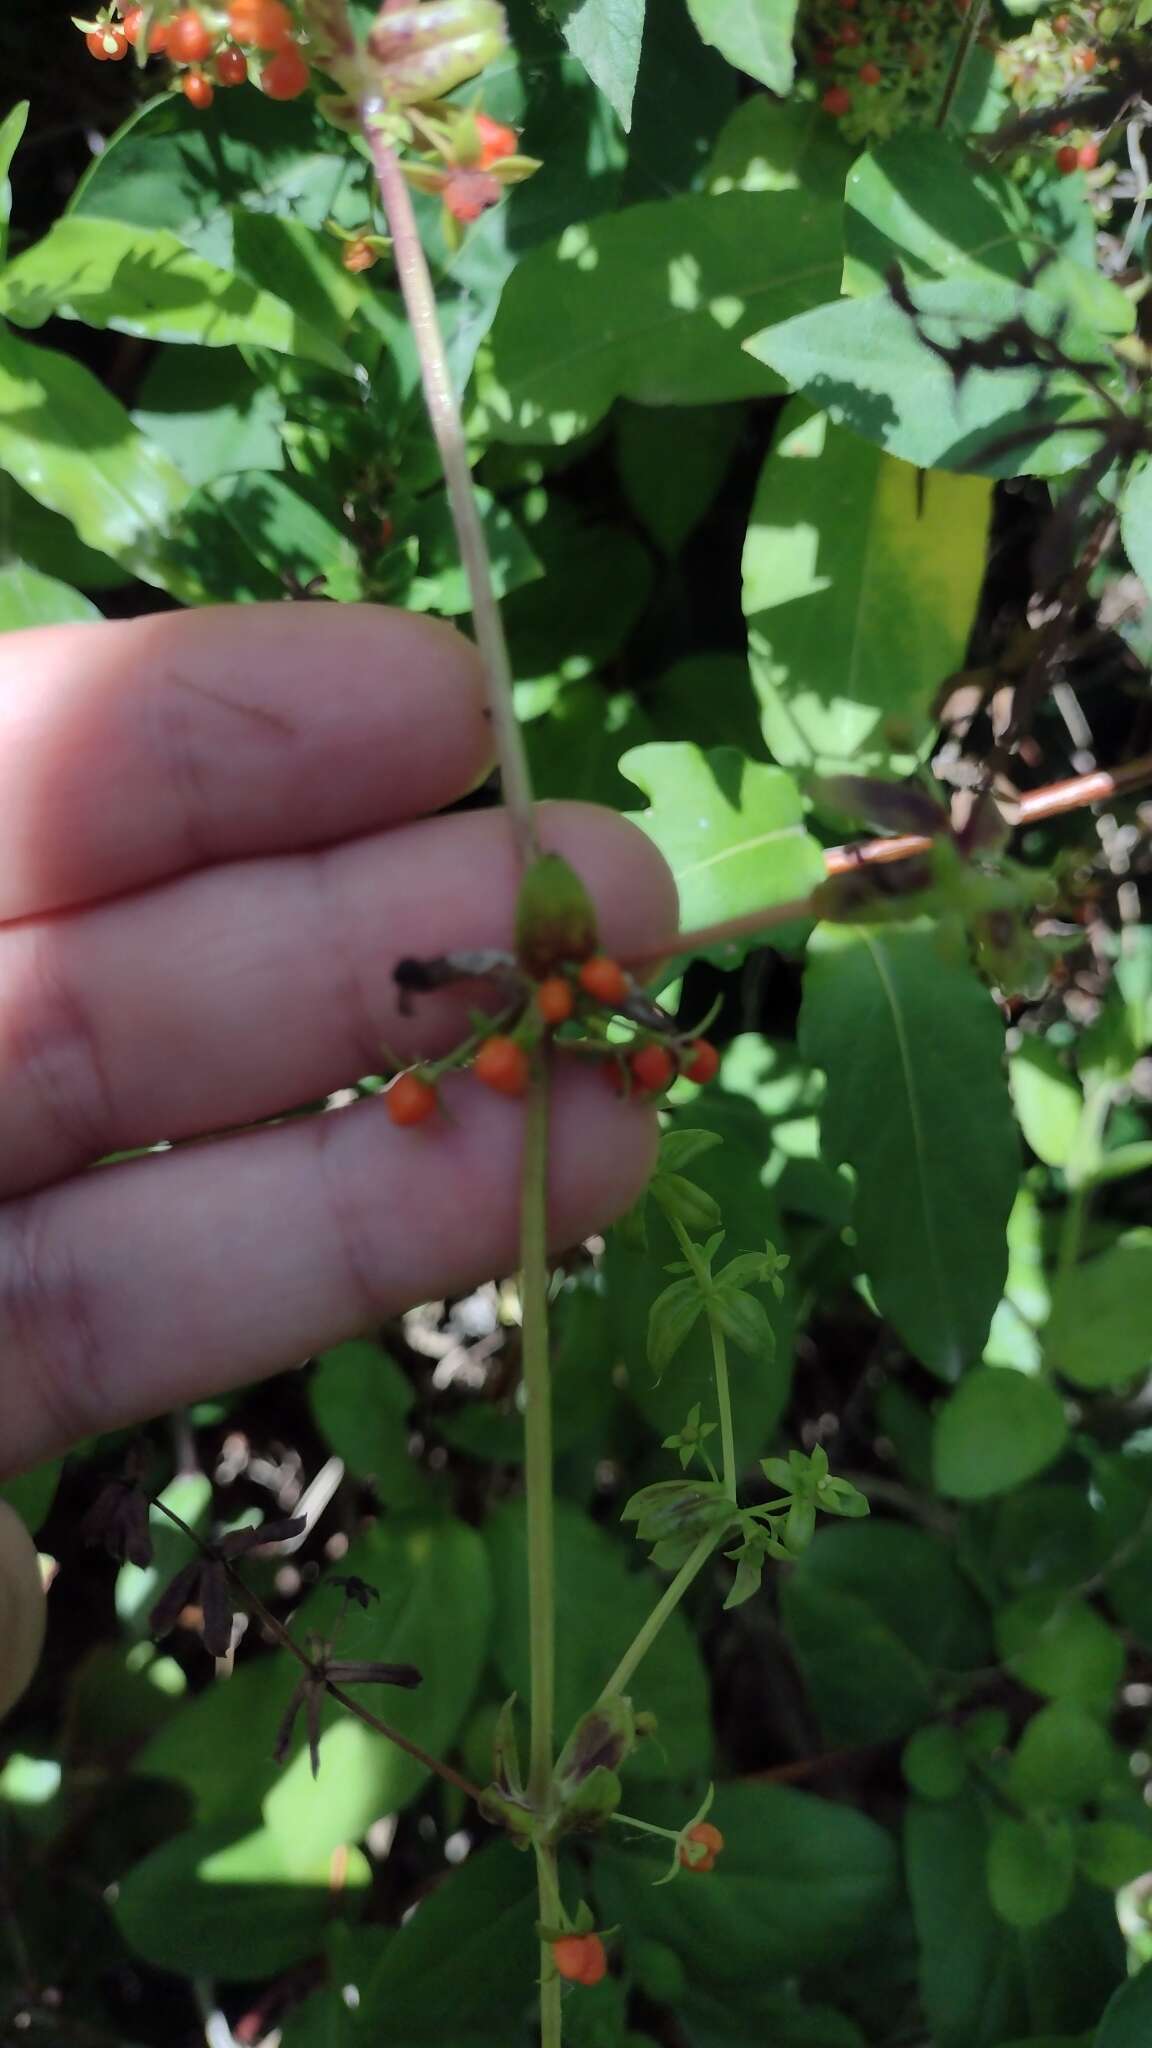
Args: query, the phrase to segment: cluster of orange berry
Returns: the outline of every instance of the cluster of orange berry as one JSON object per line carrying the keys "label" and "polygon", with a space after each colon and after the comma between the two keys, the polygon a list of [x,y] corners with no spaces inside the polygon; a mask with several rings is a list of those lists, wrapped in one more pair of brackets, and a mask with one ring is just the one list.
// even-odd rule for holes
{"label": "cluster of orange berry", "polygon": [[[593,954],[572,973],[553,973],[538,982],[517,1033],[499,1030],[483,1038],[471,1061],[471,1072],[485,1086],[504,1097],[517,1098],[526,1094],[531,1076],[530,1048],[543,1032],[551,1032],[570,1021],[582,1007],[611,1013],[622,1009],[632,993],[631,981],[620,964],[605,954]],[[583,1048],[598,1053],[610,1081],[619,1093],[657,1097],[681,1074],[701,1086],[713,1080],[721,1063],[715,1047],[705,1038],[681,1038],[654,1031],[638,1034],[638,1042],[625,1049],[603,1038]],[[393,1124],[410,1127],[424,1122],[435,1112],[439,1101],[434,1071],[418,1066],[399,1074],[386,1091],[385,1102]],[[443,1065],[450,1069],[457,1063],[451,1059]]]}
{"label": "cluster of orange berry", "polygon": [[273,100],[297,99],[310,85],[310,67],[297,39],[294,20],[283,0],[232,0],[225,14],[185,6],[169,14],[134,4],[121,13],[117,6],[104,7],[94,20],[72,19],[85,36],[89,53],[99,61],[120,61],[146,32],[149,56],[165,56],[180,69],[179,88],[192,106],[205,110],[213,101],[216,86],[233,87],[248,81],[253,54],[257,59],[259,88]]}

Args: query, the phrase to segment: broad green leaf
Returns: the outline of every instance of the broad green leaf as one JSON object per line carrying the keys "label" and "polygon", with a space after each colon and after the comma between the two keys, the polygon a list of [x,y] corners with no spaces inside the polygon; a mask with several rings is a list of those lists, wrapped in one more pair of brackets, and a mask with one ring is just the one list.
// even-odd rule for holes
{"label": "broad green leaf", "polygon": [[655,743],[628,751],[620,760],[621,771],[650,798],[650,807],[635,819],[662,850],[676,877],[683,927],[689,928],[806,896],[824,876],[823,857],[817,844],[803,828],[801,799],[791,778],[780,769],[747,760],[730,747],[704,752],[690,743]]}
{"label": "broad green leaf", "polygon": [[1026,1594],[1000,1610],[996,1618],[997,1646],[1010,1674],[1032,1690],[1052,1699],[1073,1699],[1095,1711],[1107,1711],[1124,1670],[1125,1652],[1121,1637],[1084,1599],[1038,1591]]}
{"label": "broad green leaf", "polygon": [[[991,476],[1058,475],[1080,466],[1093,445],[1090,434],[1062,430],[1062,423],[1099,416],[1099,399],[1071,372],[973,368],[958,382],[948,365],[921,340],[916,327],[924,323],[932,339],[949,347],[966,338],[983,338],[1002,325],[1023,319],[1041,334],[1059,330],[1063,349],[1096,365],[1109,360],[1099,336],[1064,324],[1062,308],[1033,291],[1004,284],[962,280],[917,285],[911,294],[919,316],[916,324],[886,292],[826,305],[790,318],[747,339],[745,349],[840,423],[920,468],[969,469]],[[1024,420],[1027,438],[1017,437]]]}
{"label": "broad green leaf", "polygon": [[1130,562],[1147,590],[1152,594],[1152,461],[1146,459],[1130,472],[1120,502],[1122,540]]}
{"label": "broad green leaf", "polygon": [[283,436],[285,405],[271,381],[255,377],[237,353],[190,347],[158,351],[141,385],[133,416],[138,427],[169,455],[190,486],[197,487],[237,472],[284,469]]}
{"label": "broad green leaf", "polygon": [[255,1827],[260,1820],[262,1798],[280,1775],[272,1754],[276,1735],[296,1683],[295,1669],[277,1656],[269,1656],[244,1664],[229,1679],[216,1680],[184,1705],[133,1758],[133,1769],[146,1778],[169,1779],[183,1788],[192,1802],[197,1823],[230,1827],[233,1832],[243,1823]]}
{"label": "broad green leaf", "polygon": [[645,695],[645,707],[654,727],[653,738],[672,741],[690,739],[705,750],[728,746],[757,759],[763,753],[757,706],[747,660],[738,654],[717,653],[686,656],[667,669]]}
{"label": "broad green leaf", "polygon": [[130,581],[130,573],[106,555],[85,547],[67,518],[49,509],[17,485],[11,474],[0,474],[0,550],[7,559],[30,566],[46,576],[80,590],[97,592],[118,588]]}
{"label": "broad green leaf", "polygon": [[1011,1058],[1009,1072],[1013,1101],[1023,1134],[1032,1150],[1046,1165],[1064,1169],[1072,1154],[1080,1127],[1084,1099],[1073,1073],[1046,1040],[1032,1037],[1024,1039]]}
{"label": "broad green leaf", "polygon": [[801,193],[734,193],[720,200],[692,195],[635,207],[569,228],[555,245],[531,252],[509,279],[490,338],[490,358],[478,390],[497,437],[565,443],[592,428],[618,396],[653,405],[712,403],[771,392],[781,386],[741,349],[741,342],[768,318],[784,319],[813,305],[835,285],[839,265],[838,208],[830,201]]}
{"label": "broad green leaf", "polygon": [[65,356],[0,332],[0,465],[40,503],[70,518],[83,542],[122,563],[145,581],[173,588],[179,595],[197,589],[195,572],[175,577],[166,559],[165,536],[187,495],[187,487],[167,456],[137,431],[124,409],[83,366]]}
{"label": "broad green leaf", "polygon": [[[562,1617],[557,1646],[557,1737],[561,1742],[606,1684],[613,1669],[660,1596],[665,1582],[650,1569],[630,1569],[629,1546],[596,1527],[583,1512],[558,1502],[556,1552],[558,1613]],[[628,1764],[629,1781],[707,1772],[711,1743],[704,1675],[697,1647],[683,1615],[676,1613],[658,1637],[630,1689],[636,1705],[652,1711],[658,1719],[657,1740],[642,1747]],[[530,1694],[524,1504],[516,1503],[499,1509],[486,1526],[496,1597],[493,1647],[503,1687],[527,1700]]]}
{"label": "broad green leaf", "polygon": [[[702,47],[685,5],[660,6],[658,32],[649,33],[644,41],[634,97],[627,170],[622,196],[628,204],[677,192],[700,189],[707,156],[739,96],[741,81],[717,52]],[[604,210],[604,200],[598,200],[596,210]]]}
{"label": "broad green leaf", "polygon": [[1067,1439],[1068,1427],[1062,1402],[1049,1384],[1008,1368],[980,1366],[967,1374],[937,1412],[934,1429],[934,1472],[938,1490],[961,1500],[981,1500],[1010,1490],[1032,1478],[1055,1459]]}
{"label": "broad green leaf", "polygon": [[371,1480],[381,1503],[394,1514],[427,1504],[429,1493],[427,1477],[408,1452],[409,1416],[416,1400],[412,1384],[382,1346],[367,1340],[354,1340],[323,1354],[309,1383],[309,1399],[313,1417],[332,1451],[358,1476]]}
{"label": "broad green leaf", "polygon": [[544,0],[549,12],[557,19],[570,52],[577,58],[614,110],[625,130],[630,127],[633,99],[639,68],[645,17],[645,0]]}
{"label": "broad green leaf", "polygon": [[901,1757],[902,1772],[910,1788],[922,1798],[932,1801],[946,1801],[957,1797],[964,1787],[968,1772],[968,1762],[964,1746],[956,1729],[947,1723],[935,1723],[917,1731],[906,1744]]}
{"label": "broad green leaf", "polygon": [[[438,490],[418,503],[409,527],[419,543],[419,571],[403,595],[407,609],[433,611],[454,618],[471,609],[471,594],[459,552],[447,497]],[[494,593],[499,600],[542,577],[542,565],[518,522],[501,502],[479,486],[474,493],[487,541]]]}
{"label": "broad green leaf", "polygon": [[781,1590],[781,1614],[786,1634],[828,1747],[890,1742],[908,1734],[935,1711],[932,1673],[926,1663],[867,1603],[850,1592],[809,1577],[788,1576]]}
{"label": "broad green leaf", "polygon": [[[674,556],[709,509],[722,484],[745,423],[739,407],[681,407],[673,411],[641,406],[622,406],[616,417],[616,460],[626,499],[664,553]],[[669,447],[676,447],[676,463],[668,463]]]}
{"label": "broad green leaf", "polygon": [[[896,1864],[889,1836],[873,1821],[847,1807],[793,1789],[746,1784],[718,1786],[709,1817],[723,1832],[725,1847],[707,1881],[654,1884],[668,1867],[664,1844],[646,1835],[627,1842],[623,1830],[611,1829],[596,1845],[596,1887],[607,1918],[625,1923],[630,1943],[641,1938],[664,1944],[682,1958],[695,1987],[730,1991],[734,1984],[810,1973],[861,1950],[895,1902]],[[681,1792],[642,1805],[641,1816],[675,1828],[692,1808]]]}
{"label": "broad green leaf", "polygon": [[851,1164],[856,1177],[855,1221],[863,1264],[881,1313],[889,1317],[913,1352],[943,1379],[954,1379],[980,1356],[1007,1270],[1006,1228],[1019,1176],[1018,1146],[1004,1074],[1002,1025],[991,997],[965,964],[946,952],[939,934],[921,930],[821,928],[812,943],[800,1027],[801,1051],[828,1076],[821,1122],[823,1152],[831,1162]]}
{"label": "broad green leaf", "polygon": [[854,297],[883,290],[892,264],[898,264],[909,284],[924,280],[1012,281],[1030,286],[1099,331],[1123,334],[1131,330],[1131,306],[1124,292],[1093,265],[1091,239],[1083,262],[1072,253],[1078,230],[1091,219],[1087,190],[1081,187],[1079,206],[1069,206],[1063,219],[1052,209],[1045,217],[1028,204],[1019,186],[962,143],[934,131],[909,130],[884,142],[858,159],[848,176],[845,197],[845,290]]}
{"label": "broad green leaf", "polygon": [[1075,1853],[1072,1826],[1064,1816],[1029,1815],[1020,1819],[1001,1813],[992,1818],[987,1863],[989,1895],[999,1916],[1014,1928],[1032,1928],[1055,1917],[1068,1905],[1075,1880]]}
{"label": "broad green leaf", "polygon": [[109,220],[64,218],[40,241],[10,264],[0,280],[0,311],[22,326],[37,327],[53,315],[85,321],[88,325],[167,342],[194,342],[207,347],[246,345],[299,356],[327,367],[352,372],[353,366],[344,351],[298,316],[293,306],[187,249],[172,233]]}
{"label": "broad green leaf", "polygon": [[712,193],[806,191],[842,206],[846,176],[853,162],[853,152],[815,103],[792,100],[786,103],[763,93],[741,101],[719,136],[706,173],[706,187]]}
{"label": "broad green leaf", "polygon": [[368,1863],[357,1849],[341,1856],[338,1870],[326,1857],[307,1871],[291,1871],[280,1844],[267,1829],[237,1839],[235,1827],[224,1826],[188,1830],[135,1864],[119,1886],[114,1917],[130,1949],[155,1966],[191,1976],[240,1980],[270,1976],[313,1953],[323,1942],[324,1929],[342,1896],[362,1890],[372,1880]]}
{"label": "broad green leaf", "polygon": [[799,404],[785,411],[778,438],[762,468],[745,541],[742,572],[751,664],[767,746],[781,765],[816,773],[908,774],[936,726],[931,709],[942,679],[961,666],[984,575],[992,487],[985,479],[922,473]]}
{"label": "broad green leaf", "polygon": [[381,1963],[362,1986],[357,2039],[434,2045],[459,2042],[462,2048],[497,2048],[519,2038],[520,2024],[533,1996],[539,1964],[536,1893],[531,1859],[502,1843],[472,1853],[460,1870],[446,1873],[387,1946]]}
{"label": "broad green leaf", "polygon": [[1059,1275],[1054,1287],[1051,1316],[1044,1335],[1045,1356],[1058,1371],[1081,1387],[1094,1388],[1125,1385],[1152,1363],[1152,1229],[1138,1229],[1126,1233],[1106,1250]]}
{"label": "broad green leaf", "polygon": [[1143,1829],[1124,1822],[1098,1821],[1084,1823],[1078,1832],[1077,1845],[1078,1868],[1085,1877],[1113,1893],[1145,1875],[1152,1867],[1152,1835]]}
{"label": "broad green leaf", "polygon": [[100,617],[99,609],[80,592],[22,562],[0,563],[0,632],[14,631],[23,627],[84,621]]}
{"label": "broad green leaf", "polygon": [[[1027,1808],[1075,1808],[1091,1803],[1104,1793],[1110,1782],[1123,1781],[1124,1761],[1099,1721],[1074,1700],[1057,1700],[1043,1709],[1028,1722],[1012,1757],[1007,1782],[1011,1796]],[[1152,1837],[1145,1839],[1145,1855],[1152,1859]]]}
{"label": "broad green leaf", "polygon": [[323,578],[322,595],[338,601],[354,601],[363,595],[363,575],[356,542],[338,506],[320,503],[323,493],[312,494],[301,480],[270,471],[261,470],[219,477],[198,494],[180,531],[180,542],[191,563],[202,546],[201,523],[210,512],[223,527],[239,564],[249,553],[282,594],[286,577],[306,586],[313,578]]}
{"label": "broad green leaf", "polygon": [[14,155],[23,137],[29,111],[29,101],[21,101],[14,106],[0,125],[0,265],[5,261],[8,225],[10,217],[12,194],[8,175]]}
{"label": "broad green leaf", "polygon": [[1152,1963],[1146,1963],[1144,1968],[1117,1992],[1106,2007],[1091,2048],[1145,2048],[1152,2035]]}
{"label": "broad green leaf", "polygon": [[546,715],[532,719],[523,727],[533,781],[538,799],[566,798],[606,804],[623,811],[635,802],[635,792],[618,770],[622,752],[646,743],[652,736],[650,720],[629,692],[608,693],[590,679],[571,683],[561,690]]}
{"label": "broad green leaf", "polygon": [[651,555],[643,543],[623,522],[582,519],[567,501],[555,493],[541,509],[522,502],[522,532],[544,573],[511,593],[502,606],[515,675],[517,711],[527,720],[551,707],[563,685],[596,674],[619,649],[645,609],[652,578]]}
{"label": "broad green leaf", "polygon": [[796,0],[688,0],[689,9],[704,42],[716,46],[733,66],[781,95],[791,90],[794,71],[792,42],[796,13]]}

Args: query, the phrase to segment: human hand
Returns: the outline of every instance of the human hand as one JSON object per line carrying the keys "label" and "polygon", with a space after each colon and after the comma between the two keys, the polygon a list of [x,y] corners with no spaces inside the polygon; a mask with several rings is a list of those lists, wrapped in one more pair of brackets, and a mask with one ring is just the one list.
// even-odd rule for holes
{"label": "human hand", "polygon": [[[286,604],[27,630],[0,639],[0,1474],[20,1469],[76,1440],[287,1366],[416,1302],[459,1289],[516,1263],[520,1107],[463,1080],[446,1083],[453,1116],[412,1132],[393,1129],[379,1100],[237,1136],[206,1135],[286,1111],[382,1068],[384,1044],[405,1058],[442,1053],[463,1035],[464,1002],[448,992],[421,999],[413,1017],[399,1014],[391,969],[399,957],[510,943],[518,874],[506,822],[496,810],[427,817],[474,786],[491,761],[475,651],[444,626],[380,609]],[[626,1209],[650,1172],[655,1136],[652,1112],[614,1098],[598,1073],[562,1071],[557,1079],[551,1161],[553,1242],[568,1245]],[[654,847],[616,814],[568,803],[545,808],[543,838],[580,872],[600,910],[604,943],[615,954],[651,953],[676,930],[675,887]],[[107,1154],[196,1136],[204,1142],[91,1171]]]}

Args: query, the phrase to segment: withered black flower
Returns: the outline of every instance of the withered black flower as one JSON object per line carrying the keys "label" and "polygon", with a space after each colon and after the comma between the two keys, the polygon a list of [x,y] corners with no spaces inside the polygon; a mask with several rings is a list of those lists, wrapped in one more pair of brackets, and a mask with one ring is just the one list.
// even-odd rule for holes
{"label": "withered black flower", "polygon": [[201,1613],[201,1635],[207,1652],[218,1659],[226,1656],[231,1645],[233,1617],[238,1605],[229,1567],[234,1561],[257,1548],[282,1542],[301,1532],[307,1524],[298,1516],[231,1532],[217,1542],[204,1545],[200,1555],[179,1570],[154,1605],[149,1618],[150,1633],[158,1639],[170,1633],[187,1607],[198,1607]]}
{"label": "withered black flower", "polygon": [[81,1539],[88,1545],[103,1548],[115,1559],[144,1568],[152,1562],[153,1546],[149,1522],[149,1501],[138,1478],[118,1475],[102,1487],[80,1524]]}
{"label": "withered black flower", "polygon": [[329,1656],[330,1645],[320,1645],[312,1662],[304,1672],[290,1700],[276,1737],[273,1751],[274,1761],[282,1764],[289,1751],[297,1717],[303,1710],[313,1778],[319,1775],[320,1709],[328,1685],[381,1683],[412,1689],[422,1684],[422,1674],[416,1667],[373,1660],[339,1660]]}

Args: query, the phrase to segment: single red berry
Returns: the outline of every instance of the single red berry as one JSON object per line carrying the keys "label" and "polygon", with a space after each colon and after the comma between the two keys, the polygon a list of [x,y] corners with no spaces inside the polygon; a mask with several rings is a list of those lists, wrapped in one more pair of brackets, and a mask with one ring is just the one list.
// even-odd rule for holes
{"label": "single red berry", "polygon": [[603,1979],[607,1970],[607,1958],[601,1938],[594,1934],[561,1936],[552,1943],[553,1960],[559,1975],[569,1981],[586,1986],[595,1985]]}
{"label": "single red berry", "polygon": [[198,110],[204,111],[212,104],[214,97],[214,87],[204,73],[196,69],[190,69],[183,74],[181,81],[181,90],[190,104]]}
{"label": "single red berry", "polygon": [[661,1093],[668,1086],[676,1071],[674,1059],[666,1047],[653,1042],[643,1046],[630,1055],[628,1063],[629,1069],[635,1083],[646,1092],[654,1094]]}
{"label": "single red berry", "polygon": [[116,26],[110,25],[85,35],[86,45],[90,55],[98,61],[120,61],[127,54],[128,42],[123,30]]}
{"label": "single red berry", "polygon": [[1093,48],[1084,47],[1074,52],[1073,61],[1078,69],[1086,73],[1093,71],[1097,65],[1097,53]]}
{"label": "single red berry", "polygon": [[849,19],[845,19],[841,23],[837,32],[836,40],[842,45],[848,47],[857,46],[861,40],[861,31],[858,25]]}
{"label": "single red berry", "polygon": [[518,136],[511,127],[496,121],[481,112],[474,116],[475,125],[480,139],[480,167],[484,168],[501,159],[516,154],[518,146]]}
{"label": "single red berry", "polygon": [[550,1026],[559,1025],[571,1017],[575,1004],[574,992],[570,983],[564,976],[549,976],[539,984],[536,990],[536,1008],[542,1020]]}
{"label": "single red berry", "polygon": [[578,978],[581,988],[596,1001],[608,1007],[617,1008],[625,999],[628,989],[628,979],[620,965],[605,954],[592,955],[578,969]]}
{"label": "single red berry", "polygon": [[[137,46],[143,19],[144,9],[142,5],[132,5],[124,12],[122,24],[124,33],[130,45]],[[147,47],[150,54],[159,54],[167,50],[168,28],[166,23],[155,22],[149,29]]]}
{"label": "single red berry", "polygon": [[283,48],[292,40],[294,28],[293,16],[281,0],[234,0],[228,11],[229,28],[236,40],[270,52]]}
{"label": "single red berry", "polygon": [[879,66],[872,62],[867,62],[860,69],[858,75],[862,83],[868,86],[875,86],[881,82],[882,74]]}
{"label": "single red berry", "polygon": [[527,1054],[517,1041],[505,1035],[497,1034],[484,1042],[478,1050],[473,1065],[476,1078],[493,1091],[509,1097],[520,1097],[525,1093],[530,1079],[530,1069]]}
{"label": "single red berry", "polygon": [[299,97],[307,90],[310,80],[309,67],[297,46],[291,43],[284,47],[264,65],[261,75],[261,86],[266,96],[278,101],[287,101]]}
{"label": "single red berry", "polygon": [[1078,151],[1078,162],[1081,169],[1088,170],[1094,169],[1099,163],[1099,149],[1097,143],[1092,139],[1082,144]]}
{"label": "single red berry", "polygon": [[706,1039],[696,1039],[689,1049],[690,1057],[682,1069],[687,1078],[699,1085],[706,1085],[714,1079],[720,1068],[720,1056],[716,1048]]}
{"label": "single red berry", "polygon": [[835,118],[840,118],[848,114],[852,105],[851,93],[844,86],[837,85],[827,88],[820,101],[824,111]]}
{"label": "single red berry", "polygon": [[1055,161],[1058,170],[1063,176],[1072,173],[1079,167],[1079,150],[1073,145],[1067,144],[1060,147],[1056,152]]}
{"label": "single red berry", "polygon": [[139,5],[132,5],[127,8],[122,17],[122,25],[123,31],[129,43],[135,46],[138,36],[143,14],[143,7]]}
{"label": "single red berry", "polygon": [[233,44],[224,48],[217,57],[215,63],[215,75],[221,86],[230,87],[241,85],[247,80],[248,72],[247,58],[241,50]]}
{"label": "single red berry", "polygon": [[386,1091],[384,1099],[391,1122],[400,1127],[416,1126],[427,1120],[439,1106],[436,1088],[418,1071],[412,1070],[399,1075]]}
{"label": "single red berry", "polygon": [[176,63],[197,63],[211,54],[216,38],[195,9],[184,9],[177,13],[169,24],[168,53]]}
{"label": "single red berry", "polygon": [[[724,1849],[724,1839],[720,1831],[711,1823],[705,1821],[697,1824],[688,1832],[686,1843],[681,1846],[679,1859],[683,1868],[699,1873],[706,1873],[714,1867],[716,1856]],[[687,1843],[700,1845],[705,1851],[703,1856],[691,1857],[687,1851]]]}
{"label": "single red berry", "polygon": [[460,223],[470,224],[501,199],[503,189],[498,179],[486,170],[465,168],[455,172],[446,179],[442,189],[442,199],[449,214]]}

